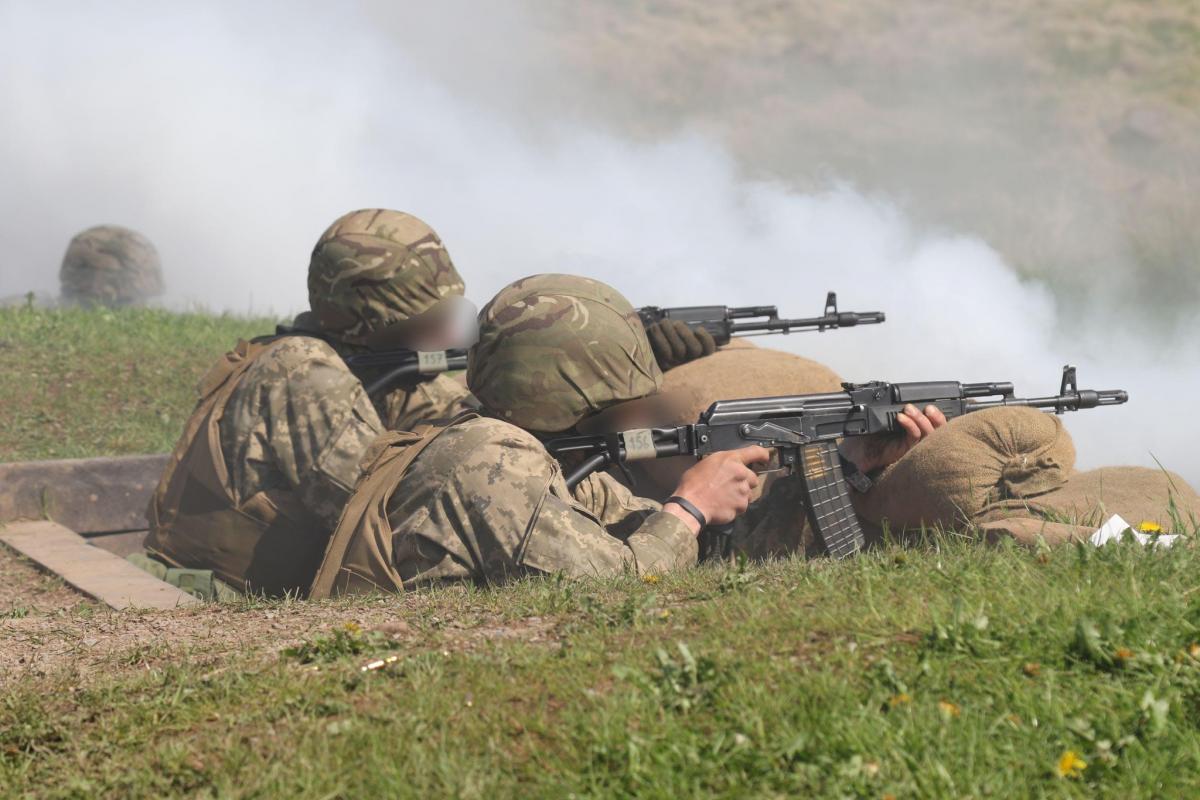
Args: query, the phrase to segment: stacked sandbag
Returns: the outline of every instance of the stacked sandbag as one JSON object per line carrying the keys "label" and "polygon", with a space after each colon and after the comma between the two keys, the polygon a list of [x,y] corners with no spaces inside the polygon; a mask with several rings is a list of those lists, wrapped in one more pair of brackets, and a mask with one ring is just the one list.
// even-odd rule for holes
{"label": "stacked sandbag", "polygon": [[978,516],[979,521],[986,522],[1017,517],[1033,518],[1083,526],[1094,530],[1116,514],[1133,526],[1152,523],[1168,533],[1193,534],[1200,525],[1200,495],[1177,474],[1160,469],[1126,466],[1101,468],[1073,474],[1063,486],[1036,496],[998,500],[988,505]]}
{"label": "stacked sandbag", "polygon": [[1074,467],[1075,448],[1059,417],[1029,408],[1002,407],[978,411],[950,421],[886,470],[867,494],[851,493],[858,516],[869,525],[889,528],[896,532],[933,527],[955,528],[973,523],[985,509],[1003,501],[1031,499],[1051,492],[1065,485]]}

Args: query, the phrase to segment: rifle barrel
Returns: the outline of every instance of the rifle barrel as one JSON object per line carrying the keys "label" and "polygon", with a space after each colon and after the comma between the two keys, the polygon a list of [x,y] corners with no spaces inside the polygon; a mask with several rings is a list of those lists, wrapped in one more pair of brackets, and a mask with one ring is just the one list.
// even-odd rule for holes
{"label": "rifle barrel", "polygon": [[885,322],[886,316],[884,312],[841,312],[815,318],[791,319],[766,318],[762,320],[732,323],[729,330],[732,335],[755,333],[785,333],[812,330],[822,331],[829,329],[870,324],[877,324]]}

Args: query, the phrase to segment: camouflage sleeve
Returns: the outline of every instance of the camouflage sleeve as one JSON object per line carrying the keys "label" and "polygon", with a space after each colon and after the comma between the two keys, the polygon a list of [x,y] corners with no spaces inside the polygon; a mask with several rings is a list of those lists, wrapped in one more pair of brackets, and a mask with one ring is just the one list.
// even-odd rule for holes
{"label": "camouflage sleeve", "polygon": [[389,393],[384,399],[378,412],[388,430],[412,431],[419,423],[440,419],[449,419],[468,409],[469,392],[464,384],[448,375],[439,375],[432,379],[418,383],[412,388],[399,388]]}
{"label": "camouflage sleeve", "polygon": [[542,456],[549,462],[551,474],[546,493],[523,545],[522,562],[524,567],[545,573],[562,572],[572,576],[617,574],[629,570],[639,574],[667,572],[695,564],[698,552],[697,537],[674,515],[663,512],[658,504],[635,496],[606,474],[592,477],[582,491],[572,496],[556,463],[539,444]]}
{"label": "camouflage sleeve", "polygon": [[360,463],[370,445],[384,428],[363,387],[328,344],[307,337],[291,337],[280,342],[261,363],[262,372],[256,376],[254,393],[261,405],[256,416],[261,420],[258,436],[262,453],[247,452],[246,457],[269,459],[280,476],[310,511],[333,528],[361,472]]}
{"label": "camouflage sleeve", "polygon": [[625,571],[661,572],[693,564],[697,555],[697,542],[684,523],[668,513],[651,513],[622,541],[607,530],[601,519],[571,497],[557,463],[534,436],[510,424],[481,418],[448,430],[420,457],[404,480],[408,491],[398,494],[388,512],[399,538],[398,559],[407,584],[469,576],[495,582],[528,573],[564,573],[571,576],[598,576],[620,574]]}
{"label": "camouflage sleeve", "polygon": [[661,511],[661,505],[654,500],[637,496],[614,476],[605,472],[594,473],[576,487],[573,493],[573,499],[599,520],[610,534],[625,540],[655,512]]}

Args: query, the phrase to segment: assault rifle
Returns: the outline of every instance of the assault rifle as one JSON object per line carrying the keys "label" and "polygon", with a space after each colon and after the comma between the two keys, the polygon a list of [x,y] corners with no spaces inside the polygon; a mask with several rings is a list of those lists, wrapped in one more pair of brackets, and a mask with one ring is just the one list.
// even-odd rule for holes
{"label": "assault rifle", "polygon": [[[637,310],[644,326],[648,326],[666,319],[679,320],[693,328],[703,328],[711,334],[718,346],[727,345],[733,336],[787,334],[793,331],[828,330],[865,324],[877,324],[886,321],[884,312],[839,312],[836,293],[828,292],[823,316],[803,319],[781,319],[775,306],[736,307],[706,306],[661,308],[656,306],[646,306]],[[406,348],[349,355],[345,360],[352,371],[388,370],[366,385],[367,394],[373,395],[405,380],[447,371],[464,370],[467,366],[467,349],[421,352]]]}
{"label": "assault rifle", "polygon": [[1032,398],[1016,398],[1012,383],[984,383],[932,382],[843,384],[843,392],[717,401],[701,414],[697,423],[674,427],[631,430],[618,433],[570,436],[549,440],[545,446],[556,458],[573,457],[579,464],[567,474],[566,483],[572,489],[587,476],[610,465],[680,455],[702,456],[753,445],[776,449],[781,467],[800,474],[812,527],[828,553],[835,558],[849,557],[863,547],[864,537],[850,501],[837,444],[841,438],[902,431],[896,420],[907,404],[938,407],[949,419],[983,409],[1006,406],[1030,407],[1057,413],[1121,404],[1129,399],[1124,390],[1079,390],[1074,366],[1066,366],[1058,395]]}
{"label": "assault rifle", "polygon": [[727,345],[734,336],[785,334],[795,331],[828,330],[865,324],[876,324],[885,322],[884,312],[839,312],[836,292],[828,292],[824,312],[820,317],[800,319],[781,319],[775,306],[730,307],[724,306],[699,306],[662,308],[655,306],[642,307],[637,311],[646,327],[667,319],[680,320],[693,329],[701,328],[710,333],[718,346]]}

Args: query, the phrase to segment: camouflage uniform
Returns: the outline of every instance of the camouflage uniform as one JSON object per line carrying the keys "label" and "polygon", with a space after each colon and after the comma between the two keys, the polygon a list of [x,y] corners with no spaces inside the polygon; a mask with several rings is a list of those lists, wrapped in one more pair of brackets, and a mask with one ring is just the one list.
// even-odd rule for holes
{"label": "camouflage uniform", "polygon": [[461,420],[420,443],[401,442],[397,449],[420,447],[414,460],[380,458],[371,468],[347,508],[314,585],[314,594],[406,589],[426,584],[459,581],[499,581],[526,574],[611,575],[627,571],[658,573],[694,564],[697,557],[697,538],[679,518],[663,511],[657,502],[636,497],[606,474],[594,474],[572,493],[567,489],[560,466],[531,431],[550,433],[570,429],[587,415],[658,391],[662,378],[635,310],[614,289],[594,281],[564,275],[541,275],[519,281],[502,290],[480,315],[480,340],[472,350],[467,383],[492,417]]}
{"label": "camouflage uniform", "polygon": [[435,233],[416,218],[395,211],[356,211],[336,221],[319,240],[313,254],[309,276],[311,311],[297,319],[297,329],[321,335],[291,335],[242,344],[219,363],[201,384],[201,400],[180,441],[150,508],[151,529],[146,549],[173,567],[212,568],[222,580],[241,590],[304,592],[360,471],[364,454],[385,428],[379,412],[384,410],[393,424],[415,425],[417,414],[453,415],[467,390],[446,377],[428,389],[421,383],[414,392],[394,392],[375,406],[338,351],[365,347],[374,335],[429,308],[443,297],[463,292],[463,284]]}
{"label": "camouflage uniform", "polygon": [[61,293],[64,303],[113,307],[139,305],[163,292],[163,281],[159,255],[149,240],[135,231],[115,225],[102,225],[85,230],[72,239],[64,256],[60,271]]}
{"label": "camouflage uniform", "polygon": [[219,424],[221,446],[231,482],[239,499],[267,490],[294,491],[306,507],[328,530],[332,530],[360,474],[359,464],[369,445],[385,430],[364,389],[330,345],[313,337],[289,336],[276,341],[256,359],[229,400]]}

